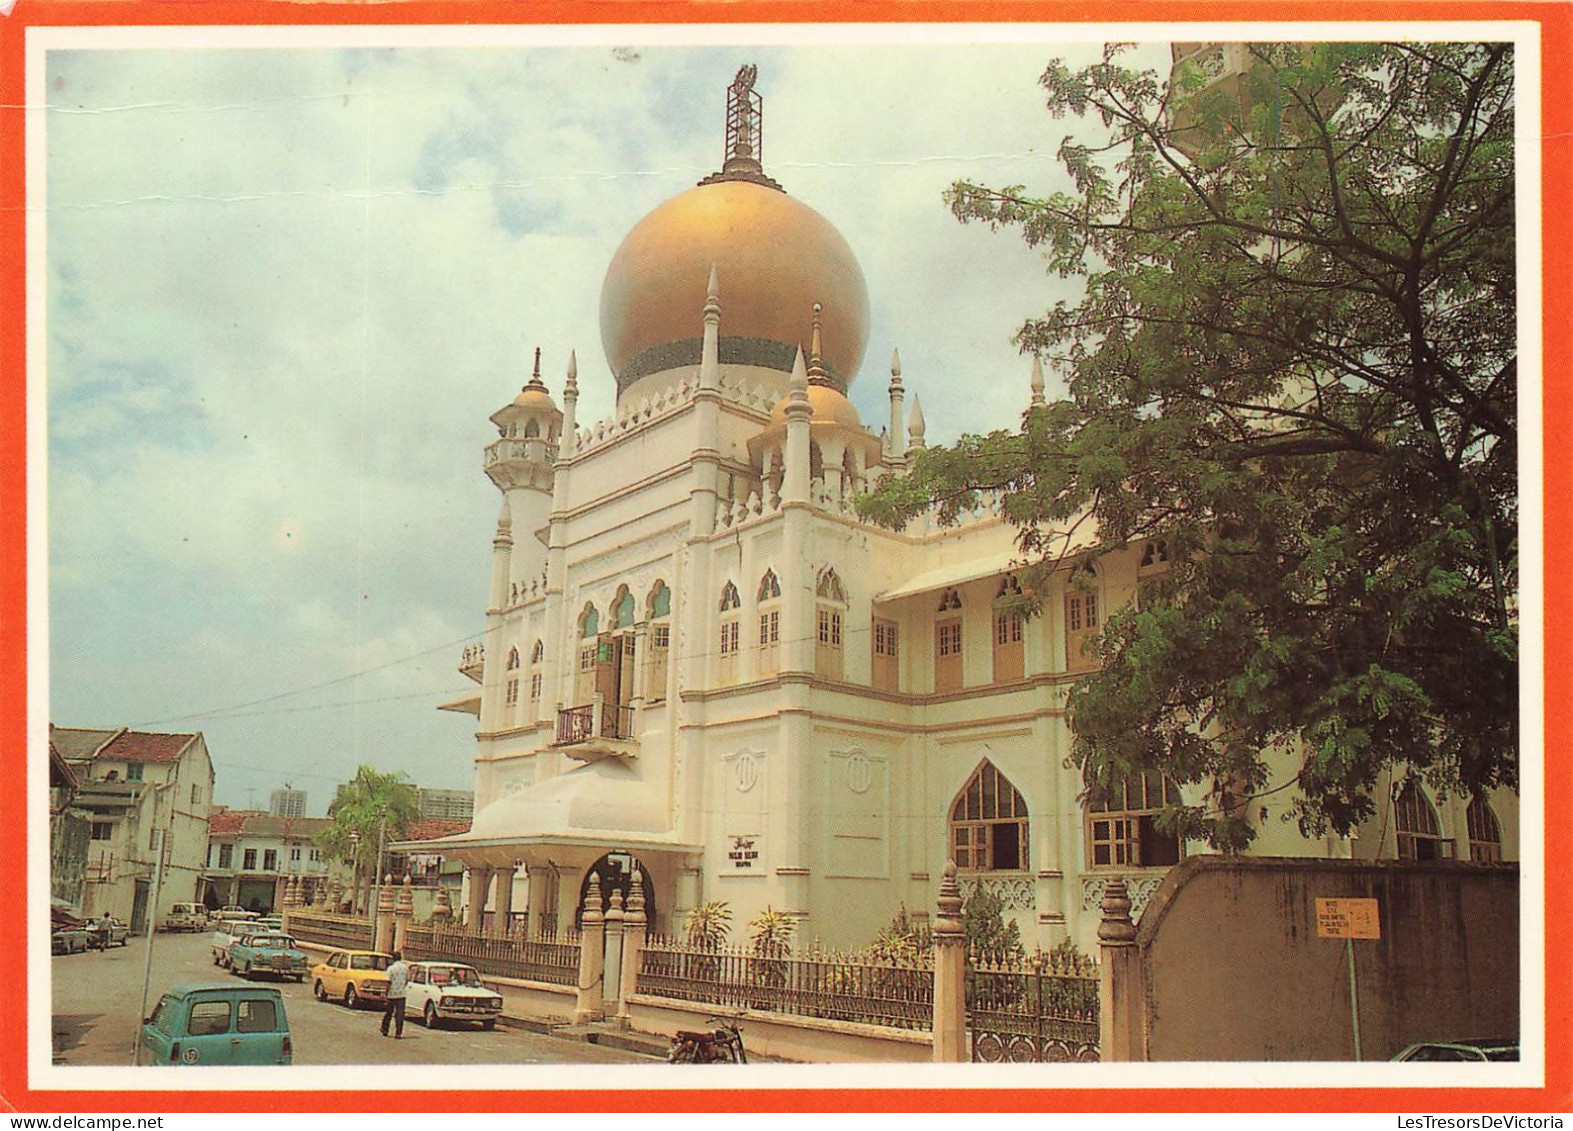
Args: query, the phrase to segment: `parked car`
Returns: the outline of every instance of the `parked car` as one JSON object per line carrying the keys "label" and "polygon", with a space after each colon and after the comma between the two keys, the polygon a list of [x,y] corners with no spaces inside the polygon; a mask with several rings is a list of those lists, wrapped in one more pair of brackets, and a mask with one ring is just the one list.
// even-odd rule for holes
{"label": "parked car", "polygon": [[219,920],[210,938],[210,946],[214,963],[222,968],[228,968],[230,949],[235,943],[252,933],[254,929],[249,922],[238,920]]}
{"label": "parked car", "polygon": [[127,946],[130,932],[128,924],[111,916],[106,929],[103,918],[93,920],[85,924],[82,929],[87,932],[91,946],[98,949],[106,949],[110,946]]}
{"label": "parked car", "polygon": [[177,902],[171,907],[162,924],[162,929],[170,932],[183,931],[197,932],[206,928],[208,920],[206,908],[201,903]]}
{"label": "parked car", "polygon": [[319,1002],[339,998],[347,1007],[354,1008],[363,1002],[380,1008],[386,1001],[388,979],[385,971],[393,959],[385,952],[357,951],[335,951],[312,969],[313,991]]}
{"label": "parked car", "polygon": [[502,995],[484,986],[479,972],[473,967],[463,964],[439,962],[410,963],[406,1008],[408,1012],[417,1014],[427,1028],[435,1028],[443,1021],[458,1020],[479,1022],[483,1029],[492,1029],[503,1005]]}
{"label": "parked car", "polygon": [[1492,1061],[1497,1062],[1516,1061],[1520,1059],[1519,1043],[1517,1038],[1433,1041],[1411,1044],[1393,1057],[1393,1061],[1424,1062]]}
{"label": "parked car", "polygon": [[275,932],[247,933],[230,946],[227,965],[232,972],[248,977],[263,973],[292,978],[303,983],[308,973],[308,959],[305,953],[297,948],[291,936]]}
{"label": "parked car", "polygon": [[87,951],[92,946],[89,930],[81,927],[61,927],[53,931],[51,937],[51,954],[69,954]]}
{"label": "parked car", "polygon": [[237,905],[225,905],[215,913],[214,918],[237,919],[255,919],[259,917],[259,913]]}
{"label": "parked car", "polygon": [[150,1053],[150,1062],[155,1065],[275,1065],[292,1063],[292,1041],[282,995],[276,987],[223,985],[188,985],[173,988],[162,995],[151,1016],[143,1021],[140,1045]]}

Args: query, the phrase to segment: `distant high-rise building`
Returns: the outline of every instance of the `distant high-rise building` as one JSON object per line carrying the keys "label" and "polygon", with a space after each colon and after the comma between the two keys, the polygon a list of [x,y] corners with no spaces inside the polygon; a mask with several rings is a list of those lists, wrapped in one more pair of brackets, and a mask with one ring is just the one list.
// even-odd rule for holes
{"label": "distant high-rise building", "polygon": [[441,820],[468,821],[472,819],[474,811],[474,791],[447,789],[434,789],[417,787],[417,802],[421,817],[428,820]]}
{"label": "distant high-rise building", "polygon": [[272,790],[270,801],[270,812],[274,817],[299,818],[305,816],[306,800],[306,791],[290,787]]}

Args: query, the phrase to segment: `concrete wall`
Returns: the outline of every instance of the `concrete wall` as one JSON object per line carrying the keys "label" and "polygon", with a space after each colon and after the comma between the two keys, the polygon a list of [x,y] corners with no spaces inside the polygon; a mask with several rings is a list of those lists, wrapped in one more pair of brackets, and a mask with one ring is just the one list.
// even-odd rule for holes
{"label": "concrete wall", "polygon": [[1149,1060],[1345,1060],[1353,1058],[1349,984],[1345,942],[1317,937],[1317,898],[1377,898],[1381,939],[1354,941],[1364,1060],[1386,1060],[1407,1044],[1425,1039],[1515,1036],[1518,1032],[1518,874],[1517,865],[1432,864],[1211,856],[1189,858],[1173,870],[1152,897],[1137,927],[1144,981],[1138,1004]]}

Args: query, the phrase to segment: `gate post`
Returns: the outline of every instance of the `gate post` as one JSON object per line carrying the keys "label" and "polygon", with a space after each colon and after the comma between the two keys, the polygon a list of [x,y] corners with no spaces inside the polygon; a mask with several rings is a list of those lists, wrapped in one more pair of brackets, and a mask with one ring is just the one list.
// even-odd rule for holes
{"label": "gate post", "polygon": [[965,932],[961,917],[962,902],[954,861],[947,861],[937,899],[938,913],[934,922],[933,1062],[959,1063],[968,1061],[966,1024],[965,971],[967,952]]}
{"label": "gate post", "polygon": [[1136,931],[1130,916],[1130,901],[1124,879],[1113,879],[1108,883],[1101,904],[1102,918],[1098,930],[1100,950],[1100,1004],[1099,1017],[1100,1059],[1105,1062],[1146,1060],[1145,1037],[1142,1029],[1139,1005],[1142,992],[1141,959],[1136,943]]}
{"label": "gate post", "polygon": [[617,1027],[621,1029],[631,1028],[631,1018],[629,1010],[629,998],[637,991],[637,978],[641,964],[647,929],[642,879],[636,862],[633,875],[626,917],[624,922],[621,989],[616,1020]]}
{"label": "gate post", "polygon": [[581,918],[581,947],[577,999],[573,1023],[581,1025],[604,1017],[602,997],[604,922],[598,876],[592,873],[589,880]]}
{"label": "gate post", "polygon": [[393,947],[395,898],[394,890],[391,883],[392,878],[390,873],[385,879],[379,890],[374,921],[374,949],[383,953],[391,953]]}
{"label": "gate post", "polygon": [[608,1013],[615,1013],[612,1007],[618,1004],[621,992],[623,947],[625,916],[621,891],[614,890],[611,894],[609,907],[605,914],[605,969],[604,992]]}
{"label": "gate post", "polygon": [[393,922],[393,934],[392,943],[393,949],[402,953],[406,949],[410,930],[413,920],[413,898],[412,877],[407,874],[398,893]]}

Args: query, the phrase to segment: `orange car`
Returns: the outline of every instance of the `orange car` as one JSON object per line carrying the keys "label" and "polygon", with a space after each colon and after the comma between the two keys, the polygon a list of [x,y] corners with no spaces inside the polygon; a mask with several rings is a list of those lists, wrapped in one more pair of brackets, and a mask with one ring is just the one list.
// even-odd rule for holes
{"label": "orange car", "polygon": [[313,992],[318,1000],[324,1002],[334,998],[341,999],[344,1005],[354,1008],[363,1002],[380,1008],[386,1000],[388,984],[386,971],[392,960],[391,955],[382,952],[354,950],[333,952],[312,970]]}

